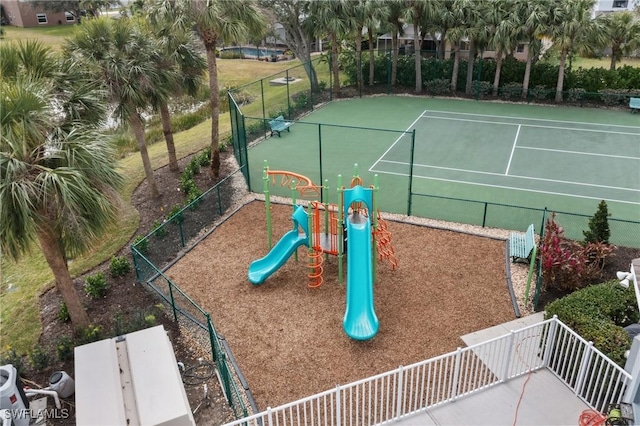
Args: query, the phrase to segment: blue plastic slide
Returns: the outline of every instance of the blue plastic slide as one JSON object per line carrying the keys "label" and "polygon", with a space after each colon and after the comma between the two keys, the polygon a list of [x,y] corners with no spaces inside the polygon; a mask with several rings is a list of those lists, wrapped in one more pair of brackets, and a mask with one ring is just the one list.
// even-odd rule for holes
{"label": "blue plastic slide", "polygon": [[[255,285],[261,284],[270,276],[282,266],[296,250],[300,246],[308,244],[308,234],[307,230],[308,226],[306,212],[302,206],[297,206],[292,217],[296,228],[288,232],[277,242],[266,256],[251,263],[248,273],[248,277],[250,282]],[[298,229],[298,225],[304,230],[304,234],[299,234]]]}
{"label": "blue plastic slide", "polygon": [[379,322],[374,310],[373,295],[371,229],[371,223],[369,217],[360,215],[346,217],[347,239],[347,273],[346,310],[343,322],[344,331],[351,338],[357,340],[367,340],[373,338],[378,333]]}

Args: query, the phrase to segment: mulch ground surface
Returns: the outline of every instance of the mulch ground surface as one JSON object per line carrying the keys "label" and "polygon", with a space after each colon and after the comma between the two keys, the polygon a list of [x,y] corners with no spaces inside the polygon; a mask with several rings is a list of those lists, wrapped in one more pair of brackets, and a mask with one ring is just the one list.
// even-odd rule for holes
{"label": "mulch ground surface", "polygon": [[[379,263],[375,294],[375,309],[380,322],[380,332],[370,341],[360,342],[349,339],[342,330],[342,321],[345,309],[345,283],[338,283],[338,258],[331,256],[324,263],[324,284],[316,289],[308,289],[306,250],[300,250],[298,263],[292,258],[262,285],[254,286],[247,279],[247,270],[251,262],[267,254],[265,203],[254,201],[243,207],[168,271],[168,275],[202,307],[210,313],[217,329],[228,341],[260,409],[285,403],[344,384],[453,350],[462,343],[458,336],[514,319],[514,313],[506,283],[504,242],[465,234],[393,222],[388,223],[400,267],[393,271],[387,263]],[[291,227],[291,206],[273,205],[274,243]]]}

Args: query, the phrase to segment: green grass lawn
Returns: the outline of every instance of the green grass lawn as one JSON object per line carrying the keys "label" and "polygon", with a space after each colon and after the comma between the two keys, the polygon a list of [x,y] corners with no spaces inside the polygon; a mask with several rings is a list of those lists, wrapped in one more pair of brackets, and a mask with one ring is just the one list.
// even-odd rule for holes
{"label": "green grass lawn", "polygon": [[49,26],[28,28],[24,28],[12,26],[2,26],[5,31],[5,36],[1,40],[9,41],[14,40],[38,40],[47,46],[49,46],[55,51],[60,50],[65,38],[73,34],[76,25],[59,25],[57,26]]}

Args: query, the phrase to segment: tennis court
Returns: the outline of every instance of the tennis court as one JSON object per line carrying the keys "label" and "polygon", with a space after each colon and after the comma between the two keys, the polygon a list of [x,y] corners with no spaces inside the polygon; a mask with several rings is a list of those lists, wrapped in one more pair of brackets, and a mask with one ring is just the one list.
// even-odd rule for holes
{"label": "tennis court", "polygon": [[[292,170],[310,177],[316,182],[328,179],[330,188],[335,191],[336,175],[343,174],[347,185],[355,163],[359,163],[359,173],[367,184],[372,183],[373,174],[379,175],[380,185],[379,206],[382,211],[406,213],[410,193],[443,197],[573,213],[593,215],[600,200],[606,200],[613,218],[624,220],[640,221],[640,115],[627,112],[597,109],[494,103],[463,100],[386,96],[332,102],[317,110],[292,126],[290,133],[268,139],[249,150],[252,190],[261,191],[259,171],[265,159],[271,168]],[[468,208],[455,203],[434,203],[432,198],[412,197],[411,214],[468,222],[465,218]],[[277,195],[290,196],[285,189]],[[441,215],[443,209],[448,211],[446,217]]]}

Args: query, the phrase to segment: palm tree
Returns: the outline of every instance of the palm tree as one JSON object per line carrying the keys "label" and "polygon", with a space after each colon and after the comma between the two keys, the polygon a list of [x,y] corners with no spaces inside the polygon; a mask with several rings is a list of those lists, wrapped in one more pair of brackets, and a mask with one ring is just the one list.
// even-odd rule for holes
{"label": "palm tree", "polygon": [[591,19],[591,12],[596,0],[566,0],[562,2],[558,2],[552,12],[552,23],[550,27],[551,38],[560,51],[560,58],[555,101],[561,102],[563,98],[564,76],[566,60],[571,51],[580,51],[594,50],[602,46],[606,36],[604,30],[601,19]]}
{"label": "palm tree", "polygon": [[134,132],[142,160],[146,177],[152,197],[159,196],[145,140],[144,123],[140,113],[150,104],[151,99],[167,98],[171,89],[174,85],[172,74],[157,65],[163,61],[162,51],[158,46],[156,40],[131,19],[125,18],[114,20],[107,18],[97,18],[84,23],[67,41],[64,49],[69,56],[83,58],[93,65],[94,78],[104,84],[109,102],[115,105],[114,113],[121,121],[130,125]]}
{"label": "palm tree", "polygon": [[454,94],[457,90],[457,83],[459,71],[460,53],[460,44],[466,34],[466,25],[465,16],[458,0],[444,2],[441,14],[441,39],[446,42],[447,40],[451,44],[454,56],[451,80],[451,90]]}
{"label": "palm tree", "polygon": [[[171,89],[173,96],[179,96],[185,94],[191,96],[196,96],[201,86],[203,74],[207,67],[206,60],[197,50],[195,34],[182,28],[173,26],[171,22],[160,22],[152,20],[152,30],[159,43],[163,53],[158,64],[160,72],[167,69],[176,69],[176,78],[172,80],[174,84]],[[161,91],[158,97],[152,95],[151,101],[154,108],[160,112],[161,121],[169,159],[169,169],[173,171],[179,171],[173,136],[170,111],[165,93]]]}
{"label": "palm tree", "polygon": [[84,73],[88,66],[71,61],[52,61],[48,54],[44,61],[49,65],[53,75],[45,76],[29,73],[30,64],[23,63],[14,68],[16,73],[3,72],[0,82],[0,109],[3,113],[0,118],[0,239],[2,254],[16,260],[29,251],[34,242],[38,241],[48,264],[54,274],[56,285],[67,307],[73,325],[79,329],[89,326],[89,318],[75,289],[66,260],[84,251],[115,216],[117,192],[122,180],[116,169],[109,141],[97,128],[96,117],[104,117],[105,109],[96,85]]}
{"label": "palm tree", "polygon": [[390,82],[392,86],[395,86],[397,82],[397,68],[399,51],[398,40],[399,36],[404,35],[404,23],[402,18],[404,11],[404,0],[387,0],[383,3],[388,7],[388,12],[385,23],[383,27],[388,29],[391,33],[392,37],[392,57]]}
{"label": "palm tree", "polygon": [[640,46],[640,18],[637,18],[632,12],[627,11],[608,14],[604,16],[604,23],[611,50],[611,58],[610,69],[613,70],[616,68],[616,63],[620,60],[622,56],[627,55]]}
{"label": "palm tree", "polygon": [[514,51],[519,41],[519,35],[520,23],[518,17],[513,8],[513,3],[509,0],[498,0],[493,2],[493,7],[490,14],[490,25],[494,28],[492,40],[492,44],[496,53],[496,68],[493,85],[493,95],[497,97],[503,60],[506,55]]}
{"label": "palm tree", "polygon": [[340,48],[340,40],[354,27],[353,18],[350,14],[350,4],[349,0],[312,0],[310,3],[310,11],[313,21],[316,35],[321,36],[328,33],[331,49],[331,62],[333,77],[333,90],[336,96],[340,97],[340,88],[339,63],[338,59]]}
{"label": "palm tree", "polygon": [[514,0],[514,7],[520,23],[520,30],[523,41],[528,45],[527,57],[523,82],[522,98],[525,99],[528,93],[532,63],[535,52],[534,46],[538,43],[539,38],[546,34],[552,4],[551,0]]}
{"label": "palm tree", "polygon": [[474,92],[473,82],[474,64],[477,51],[483,52],[490,40],[492,28],[487,22],[487,17],[490,13],[492,2],[485,0],[458,0],[458,7],[464,11],[464,21],[466,24],[466,36],[468,40],[468,56],[466,82],[465,92],[469,95]]}
{"label": "palm tree", "polygon": [[267,24],[264,14],[260,12],[255,2],[246,0],[236,0],[232,1],[220,0],[197,1],[187,0],[157,0],[152,5],[150,13],[160,20],[172,20],[174,25],[187,29],[194,29],[204,46],[206,53],[209,81],[212,124],[211,131],[211,178],[216,181],[219,177],[220,168],[219,117],[220,113],[218,76],[216,54],[215,50],[218,42],[235,42],[247,40],[253,35],[262,34]]}
{"label": "palm tree", "polygon": [[421,35],[421,28],[426,26],[426,24],[435,12],[437,5],[435,2],[426,2],[419,0],[405,1],[406,8],[403,16],[406,21],[412,23],[414,34],[414,48],[415,70],[415,92],[418,93],[422,92],[422,77],[421,66],[422,62],[421,49],[422,40]]}
{"label": "palm tree", "polygon": [[369,84],[371,87],[374,83],[375,74],[375,54],[373,46],[374,46],[374,29],[380,26],[387,18],[389,11],[387,4],[385,2],[370,0],[366,0],[365,7],[365,19],[364,24],[367,28],[367,32],[369,45]]}

